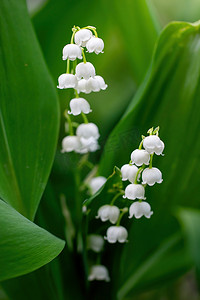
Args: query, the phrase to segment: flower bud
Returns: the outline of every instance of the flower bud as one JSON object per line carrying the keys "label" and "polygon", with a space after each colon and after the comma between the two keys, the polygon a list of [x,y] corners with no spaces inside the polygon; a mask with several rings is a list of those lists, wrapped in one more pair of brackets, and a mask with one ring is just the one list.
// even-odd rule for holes
{"label": "flower bud", "polygon": [[93,251],[97,253],[101,252],[103,249],[104,244],[104,240],[102,236],[97,234],[91,234],[87,236],[87,248],[92,250]]}
{"label": "flower bud", "polygon": [[124,194],[123,198],[127,198],[131,200],[134,200],[138,198],[139,199],[147,199],[144,196],[145,191],[144,187],[140,184],[130,184],[126,187],[125,192],[125,196]]}
{"label": "flower bud", "polygon": [[76,76],[79,81],[82,78],[87,80],[88,79],[95,76],[95,69],[93,65],[89,62],[83,63],[85,62],[83,62],[79,63],[76,67]]}
{"label": "flower bud", "polygon": [[122,226],[112,226],[107,229],[107,236],[103,238],[105,238],[109,243],[116,243],[118,241],[119,243],[123,243],[127,242],[128,233],[126,228]]}
{"label": "flower bud", "polygon": [[89,277],[88,275],[88,280],[91,281],[96,280],[109,282],[110,280],[109,274],[107,268],[105,266],[101,265],[94,265],[96,266],[92,266],[90,270]]}
{"label": "flower bud", "polygon": [[147,202],[143,201],[142,202],[138,201],[139,202],[135,202],[130,206],[129,211],[129,218],[132,218],[134,215],[136,219],[142,218],[140,217],[145,216],[146,218],[150,218],[153,213],[153,211],[151,211],[151,207],[150,206]]}
{"label": "flower bud", "polygon": [[142,173],[142,178],[143,182],[141,183],[146,184],[150,185],[148,186],[152,186],[156,183],[162,183],[163,179],[162,180],[162,175],[161,171],[157,168],[153,167],[154,168],[146,168]]}
{"label": "flower bud", "polygon": [[70,114],[73,114],[75,116],[81,114],[82,111],[85,114],[87,114],[91,112],[90,106],[88,102],[83,98],[75,98],[71,100],[69,106],[70,104],[70,109],[72,110],[67,112]]}
{"label": "flower bud", "polygon": [[91,76],[88,80],[88,87],[91,91],[95,92],[99,92],[101,90],[105,90],[107,87],[107,83],[106,85],[104,79],[100,76],[95,76],[93,79]]}
{"label": "flower bud", "polygon": [[88,184],[90,189],[92,193],[92,195],[94,194],[103,186],[107,179],[106,178],[102,176],[97,176],[99,177],[95,177],[90,180],[89,184]]}
{"label": "flower bud", "polygon": [[138,149],[134,150],[131,154],[131,159],[132,163],[134,163],[138,166],[142,166],[143,164],[148,165],[149,165],[150,157],[150,155],[146,150],[142,149]]}
{"label": "flower bud", "polygon": [[74,36],[75,42],[78,46],[86,47],[85,46],[88,41],[89,41],[92,36],[92,32],[90,30],[86,29],[82,29],[80,30],[75,33],[75,38]]}
{"label": "flower bud", "polygon": [[76,88],[78,82],[77,81],[77,80],[76,76],[72,74],[68,74],[64,73],[65,74],[60,75],[58,79],[59,86],[58,84],[57,88],[61,89],[72,88]]}
{"label": "flower bud", "polygon": [[62,59],[64,60],[68,59],[72,61],[73,61],[77,58],[82,59],[82,52],[81,48],[77,45],[73,44],[67,44],[63,49],[63,55]]}
{"label": "flower bud", "polygon": [[93,123],[84,123],[79,125],[76,131],[77,136],[82,137],[86,139],[90,139],[88,138],[92,137],[96,139],[98,139],[100,135],[99,136],[99,131],[97,126]]}
{"label": "flower bud", "polygon": [[128,180],[132,183],[134,183],[136,177],[137,171],[138,173],[138,168],[134,165],[124,164],[126,165],[123,165],[121,169],[122,177],[122,181]]}
{"label": "flower bud", "polygon": [[80,149],[81,145],[79,137],[75,136],[66,136],[62,141],[62,148],[61,152],[65,152],[78,151],[76,150]]}
{"label": "flower bud", "polygon": [[94,152],[100,148],[98,142],[96,141],[98,140],[93,137],[87,138],[88,139],[81,137],[80,136],[81,148],[79,153],[81,153]]}
{"label": "flower bud", "polygon": [[86,47],[89,53],[95,52],[96,54],[103,53],[104,45],[104,43],[102,39],[94,36],[86,43]]}
{"label": "flower bud", "polygon": [[102,222],[108,221],[108,220],[113,224],[115,224],[116,223],[118,219],[120,214],[120,210],[117,206],[111,205],[104,205],[99,208],[98,213],[96,217],[97,219],[100,218]]}
{"label": "flower bud", "polygon": [[143,141],[143,146],[147,152],[151,154],[156,153],[157,155],[161,155],[164,149],[164,144],[158,136],[154,135],[150,135],[150,136],[145,137]]}

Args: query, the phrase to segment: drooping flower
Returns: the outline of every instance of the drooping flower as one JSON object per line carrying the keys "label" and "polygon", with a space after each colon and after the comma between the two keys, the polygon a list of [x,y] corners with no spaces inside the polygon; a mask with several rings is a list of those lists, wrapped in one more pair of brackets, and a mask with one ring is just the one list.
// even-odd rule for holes
{"label": "drooping flower", "polygon": [[91,234],[87,236],[87,248],[92,250],[93,251],[97,253],[101,252],[103,249],[104,243],[104,239],[101,235],[95,234]]}
{"label": "drooping flower", "polygon": [[95,137],[86,138],[88,139],[81,137],[80,136],[81,148],[79,153],[81,153],[94,152],[100,148],[99,144],[98,143],[97,139],[93,138]]}
{"label": "drooping flower", "polygon": [[104,205],[99,208],[96,218],[100,218],[102,222],[105,222],[109,220],[112,224],[114,224],[116,223],[118,219],[120,214],[120,210],[117,206],[111,205]]}
{"label": "drooping flower", "polygon": [[104,45],[104,43],[102,39],[94,36],[86,43],[86,47],[89,53],[95,52],[96,54],[103,53]]}
{"label": "drooping flower", "polygon": [[70,104],[70,109],[72,110],[67,112],[70,114],[73,114],[75,116],[81,114],[82,111],[85,114],[87,114],[91,112],[90,106],[88,102],[83,98],[75,98],[71,100],[69,106]]}
{"label": "drooping flower", "polygon": [[88,29],[82,29],[80,30],[75,33],[75,38],[74,36],[75,42],[78,46],[86,47],[85,46],[88,41],[89,41],[92,36],[92,32]]}
{"label": "drooping flower", "polygon": [[91,90],[91,91],[95,92],[99,92],[101,90],[105,90],[107,88],[107,84],[105,84],[105,82],[103,78],[100,76],[98,75],[93,78],[91,76],[88,80],[88,86]]}
{"label": "drooping flower", "polygon": [[148,165],[149,165],[150,157],[150,155],[146,150],[142,149],[138,149],[134,150],[131,154],[131,159],[132,163],[134,163],[138,166],[142,166],[143,164]]}
{"label": "drooping flower", "polygon": [[91,86],[88,81],[90,80],[88,80],[82,79],[78,81],[77,88],[76,88],[79,94],[81,92],[88,94],[91,93],[92,89],[91,90]]}
{"label": "drooping flower", "polygon": [[151,211],[151,207],[150,207],[149,203],[148,203],[144,201],[140,202],[141,201],[133,202],[129,209],[129,218],[132,218],[133,216],[137,219],[142,218],[140,217],[145,216],[146,218],[150,218],[153,213],[153,211]]}
{"label": "drooping flower", "polygon": [[130,184],[126,187],[125,192],[125,196],[124,194],[123,198],[127,198],[131,200],[140,199],[146,199],[144,195],[145,194],[145,190],[143,186],[140,184]]}
{"label": "drooping flower", "polygon": [[146,184],[150,185],[148,186],[152,186],[156,183],[162,183],[163,179],[162,180],[162,175],[161,171],[157,168],[153,167],[154,168],[146,168],[142,173],[142,178],[143,182],[141,183]]}
{"label": "drooping flower", "polygon": [[107,179],[105,177],[101,176],[97,176],[97,177],[92,178],[88,184],[90,188],[92,195],[94,194],[103,186]]}
{"label": "drooping flower", "polygon": [[137,171],[138,173],[138,168],[134,165],[124,164],[126,165],[123,165],[121,169],[122,177],[122,181],[128,180],[132,183],[134,183],[136,177]]}
{"label": "drooping flower", "polygon": [[89,281],[97,280],[109,282],[110,280],[110,279],[109,275],[108,270],[105,266],[101,265],[95,265],[91,267],[90,272],[88,278]]}
{"label": "drooping flower", "polygon": [[122,226],[112,226],[107,229],[107,231],[106,236],[104,238],[110,243],[116,243],[118,241],[119,243],[123,243],[127,242],[128,233],[126,228]]}
{"label": "drooping flower", "polygon": [[72,88],[76,88],[77,86],[77,82],[78,84],[76,76],[72,74],[68,74],[64,73],[65,74],[60,75],[58,79],[58,84],[57,88],[61,89]]}
{"label": "drooping flower", "polygon": [[100,135],[99,136],[99,131],[97,126],[93,123],[84,123],[79,125],[76,131],[76,135],[83,138],[88,139],[92,137],[96,139],[98,139]]}
{"label": "drooping flower", "polygon": [[78,151],[80,149],[81,145],[79,137],[75,136],[65,136],[67,137],[63,138],[62,143],[62,148],[61,152],[65,152]]}
{"label": "drooping flower", "polygon": [[83,62],[79,63],[76,67],[76,76],[79,81],[82,78],[87,80],[88,79],[91,77],[94,77],[96,74],[94,66],[89,62],[83,63],[85,62]]}
{"label": "drooping flower", "polygon": [[62,59],[64,60],[68,59],[72,61],[73,61],[78,58],[78,59],[82,59],[82,52],[81,48],[77,45],[73,44],[67,44],[63,49],[63,55]]}
{"label": "drooping flower", "polygon": [[157,136],[155,135],[152,135],[145,137],[143,141],[143,146],[148,153],[152,154],[154,153],[158,155],[161,155],[164,149],[164,145],[163,141]]}

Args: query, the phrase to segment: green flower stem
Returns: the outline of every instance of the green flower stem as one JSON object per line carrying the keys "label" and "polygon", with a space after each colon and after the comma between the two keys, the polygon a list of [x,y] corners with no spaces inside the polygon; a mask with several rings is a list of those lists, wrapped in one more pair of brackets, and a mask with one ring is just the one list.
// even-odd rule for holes
{"label": "green flower stem", "polygon": [[87,152],[81,159],[78,165],[78,168],[81,169],[84,165],[88,167],[88,168],[92,170],[94,168],[94,164],[89,161],[88,162],[89,155]]}
{"label": "green flower stem", "polygon": [[73,31],[70,43],[73,44],[74,44],[74,36],[76,32],[81,28],[77,27],[74,26],[72,29],[72,33]]}
{"label": "green flower stem", "polygon": [[67,59],[67,66],[66,73],[69,74],[70,72],[70,61],[71,60]]}
{"label": "green flower stem", "polygon": [[128,212],[128,208],[126,207],[124,208],[123,208],[121,213],[116,224],[116,226],[120,226],[120,223],[122,218],[124,214]]}
{"label": "green flower stem", "polygon": [[88,124],[89,123],[86,115],[82,112],[81,113],[84,123]]}
{"label": "green flower stem", "polygon": [[132,160],[130,160],[129,163],[129,165],[132,165]]}
{"label": "green flower stem", "polygon": [[74,134],[74,133],[71,119],[66,109],[64,112],[64,115],[68,123],[69,127],[69,133],[72,137]]}
{"label": "green flower stem", "polygon": [[140,144],[138,149],[141,150],[143,145],[143,139]]}
{"label": "green flower stem", "polygon": [[79,95],[76,89],[74,89],[74,93],[76,98],[79,98]]}
{"label": "green flower stem", "polygon": [[134,183],[135,184],[139,183],[137,181],[137,180],[140,173],[145,167],[145,164],[143,164],[138,170],[136,174],[136,175]]}
{"label": "green flower stem", "polygon": [[150,162],[149,167],[151,170],[152,166],[152,165],[154,153],[152,154],[150,154]]}
{"label": "green flower stem", "polygon": [[124,191],[120,191],[119,193],[114,196],[110,204],[111,206],[115,204],[114,203],[120,196],[124,195]]}
{"label": "green flower stem", "polygon": [[82,50],[83,62],[86,63],[87,61],[86,60],[85,51],[84,53],[84,48],[81,48]]}

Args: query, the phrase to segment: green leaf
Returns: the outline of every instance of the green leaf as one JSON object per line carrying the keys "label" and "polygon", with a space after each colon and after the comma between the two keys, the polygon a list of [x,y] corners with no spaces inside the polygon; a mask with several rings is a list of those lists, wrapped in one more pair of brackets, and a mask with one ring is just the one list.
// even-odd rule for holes
{"label": "green leaf", "polygon": [[[199,187],[200,165],[199,157],[200,141],[197,137],[200,126],[200,104],[199,100],[200,94],[200,27],[199,22],[193,24],[181,22],[173,22],[163,31],[158,41],[150,68],[144,81],[126,112],[109,137],[100,163],[99,173],[105,176],[110,173],[114,165],[120,166],[129,162],[131,152],[139,146],[142,134],[146,134],[147,130],[153,126],[160,126],[160,136],[165,144],[165,157],[156,156],[153,164],[162,171],[164,180],[162,184],[146,188],[146,195],[154,213],[150,220],[144,219],[132,221],[131,231],[129,237],[129,243],[123,248],[123,257],[120,261],[122,270],[118,286],[122,286],[134,275],[134,270],[138,269],[144,260],[151,259],[151,254],[158,250],[160,243],[180,229],[172,213],[174,205],[183,204],[190,202],[190,206],[199,204]],[[134,291],[135,286],[130,285],[126,292]],[[144,280],[136,282],[145,286],[148,282]],[[154,277],[154,266],[148,270]]]}
{"label": "green leaf", "polygon": [[26,217],[33,219],[46,184],[53,161],[57,139],[59,120],[59,109],[55,89],[38,45],[26,8],[25,0],[13,1],[2,0],[0,4],[0,17],[1,21],[0,32],[1,39],[0,48],[0,79],[1,83],[0,94],[1,101],[0,102],[0,195],[3,200],[7,202]]}
{"label": "green leaf", "polygon": [[0,244],[0,266],[1,264],[0,273],[0,281],[15,277],[28,273],[46,264],[56,257],[62,250],[65,243],[48,232],[33,223],[20,214],[6,203],[0,200],[0,237],[1,235]]}
{"label": "green leaf", "polygon": [[199,254],[200,244],[200,210],[196,209],[188,208],[181,208],[177,211],[177,215],[183,229],[183,231],[185,235],[187,243],[187,246],[190,252],[197,269],[197,276],[199,284],[200,282],[200,258]]}
{"label": "green leaf", "polygon": [[122,5],[120,1],[114,1],[110,2],[112,5],[112,9],[109,11],[114,14],[114,18],[117,18],[119,21],[120,29],[122,32],[122,37],[124,40],[132,67],[133,74],[135,79],[137,83],[141,82],[150,64],[154,46],[159,33],[161,29],[159,24],[153,11],[150,1],[146,0],[135,0],[133,1],[125,0]]}

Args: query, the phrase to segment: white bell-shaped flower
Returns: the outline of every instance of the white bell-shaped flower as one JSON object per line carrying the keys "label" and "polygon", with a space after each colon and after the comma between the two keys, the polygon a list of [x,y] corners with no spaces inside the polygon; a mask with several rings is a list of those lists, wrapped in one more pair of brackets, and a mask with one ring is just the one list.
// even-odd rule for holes
{"label": "white bell-shaped flower", "polygon": [[82,79],[78,81],[77,88],[78,93],[82,92],[87,94],[91,93],[92,89],[91,88],[91,84],[88,82],[89,80]]}
{"label": "white bell-shaped flower", "polygon": [[128,233],[126,228],[122,226],[112,226],[107,229],[107,231],[106,236],[104,238],[110,243],[116,243],[118,241],[119,243],[123,243],[127,242]]}
{"label": "white bell-shaped flower", "polygon": [[60,84],[56,87],[60,89],[72,88],[76,88],[77,86],[78,81],[77,80],[76,76],[72,74],[68,74],[64,73],[65,74],[60,75],[58,79],[58,84]]}
{"label": "white bell-shaped flower", "polygon": [[127,198],[131,200],[140,199],[146,199],[144,195],[145,194],[145,190],[143,186],[140,184],[130,184],[126,187],[125,192],[125,196],[124,194],[123,198]]}
{"label": "white bell-shaped flower", "polygon": [[97,75],[94,77],[98,82],[101,90],[105,90],[108,86],[105,82],[102,76]]}
{"label": "white bell-shaped flower", "polygon": [[104,43],[102,39],[94,36],[86,43],[86,47],[89,53],[95,52],[96,54],[103,53],[104,45]]}
{"label": "white bell-shaped flower", "polygon": [[95,265],[91,267],[90,272],[88,278],[89,281],[97,280],[100,281],[104,281],[109,282],[110,280],[110,279],[109,275],[108,270],[105,266],[101,265]]}
{"label": "white bell-shaped flower", "polygon": [[142,149],[138,149],[134,150],[131,154],[131,160],[133,164],[134,162],[137,166],[141,166],[144,165],[142,164],[149,165],[150,159],[150,155],[146,150]]}
{"label": "white bell-shaped flower", "polygon": [[140,202],[140,201],[136,202],[135,202],[130,206],[129,211],[129,218],[132,218],[133,216],[138,219],[142,217],[143,216],[147,217],[145,218],[150,218],[153,213],[153,211],[151,211],[151,207],[150,207],[149,203],[148,203],[144,201]]}
{"label": "white bell-shaped flower", "polygon": [[157,155],[161,155],[164,149],[164,144],[158,136],[154,135],[150,135],[150,136],[145,137],[143,141],[143,146],[147,152],[151,154],[156,153]]}
{"label": "white bell-shaped flower", "polygon": [[97,216],[96,217],[97,219],[100,218],[102,222],[110,221],[113,225],[114,224],[116,223],[118,219],[120,214],[120,210],[117,206],[111,205],[102,205],[98,210]]}
{"label": "white bell-shaped flower", "polygon": [[148,168],[144,169],[144,171],[142,173],[142,178],[143,182],[141,183],[146,184],[150,185],[148,186],[152,186],[156,183],[162,183],[163,179],[162,180],[162,175],[161,171],[157,168],[153,167],[154,168]]}
{"label": "white bell-shaped flower", "polygon": [[124,164],[126,165],[123,165],[121,169],[122,177],[122,181],[128,180],[132,183],[134,183],[136,177],[137,171],[138,173],[138,168],[134,165]]}
{"label": "white bell-shaped flower", "polygon": [[87,114],[91,112],[90,106],[88,102],[83,98],[75,98],[71,100],[69,106],[70,104],[70,109],[72,110],[67,112],[70,114],[73,114],[75,116],[81,114],[82,111],[85,114]]}
{"label": "white bell-shaped flower", "polygon": [[104,90],[107,88],[107,83],[106,85],[104,79],[100,76],[95,76],[93,79],[91,76],[88,80],[88,89],[94,92],[99,92],[101,89]]}
{"label": "white bell-shaped flower", "polygon": [[89,62],[83,63],[85,62],[83,62],[79,63],[76,67],[76,76],[79,81],[82,78],[87,80],[88,79],[91,77],[94,77],[96,74],[94,66]]}
{"label": "white bell-shaped flower", "polygon": [[98,143],[97,139],[96,139],[93,137],[87,138],[87,139],[83,137],[80,137],[80,141],[82,146],[80,150],[82,151],[80,153],[94,152],[98,150],[100,147]]}
{"label": "white bell-shaped flower", "polygon": [[67,44],[63,49],[63,55],[62,59],[65,60],[69,59],[69,60],[73,61],[78,58],[81,59],[82,59],[82,52],[81,48],[77,45],[73,44]]}
{"label": "white bell-shaped flower", "polygon": [[97,253],[101,252],[103,249],[104,243],[104,239],[101,235],[95,234],[91,234],[87,236],[87,248],[92,250],[93,251]]}
{"label": "white bell-shaped flower", "polygon": [[75,33],[75,38],[74,36],[75,43],[79,46],[85,47],[86,43],[89,41],[92,36],[92,32],[88,29],[81,29]]}
{"label": "white bell-shaped flower", "polygon": [[94,194],[103,186],[107,179],[105,177],[101,176],[97,176],[97,177],[92,178],[89,183],[90,184],[88,184],[91,191],[92,195]]}
{"label": "white bell-shaped flower", "polygon": [[76,131],[76,135],[83,138],[88,139],[91,137],[95,138],[96,140],[100,137],[98,127],[93,123],[84,123],[79,125]]}
{"label": "white bell-shaped flower", "polygon": [[62,141],[62,148],[61,152],[67,152],[76,151],[80,149],[81,145],[79,137],[75,136],[66,136]]}

